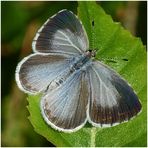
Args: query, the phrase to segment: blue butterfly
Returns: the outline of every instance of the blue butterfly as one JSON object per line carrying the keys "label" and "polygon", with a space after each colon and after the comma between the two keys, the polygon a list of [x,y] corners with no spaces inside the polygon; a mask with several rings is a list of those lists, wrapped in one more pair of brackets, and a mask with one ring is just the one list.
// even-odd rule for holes
{"label": "blue butterfly", "polygon": [[42,92],[42,96],[40,104],[41,112],[45,122],[55,129],[65,132],[73,132],[78,130],[84,126],[87,121],[97,127],[110,127],[129,120],[140,112],[142,106],[133,90],[123,78],[109,67],[100,62],[93,59],[95,55],[94,51],[89,50],[89,41],[85,30],[81,22],[73,13],[67,10],[62,10],[55,15],[48,19],[38,31],[33,41],[32,46],[34,53],[24,58],[18,65],[16,71],[16,81],[20,89],[26,93],[35,95]]}

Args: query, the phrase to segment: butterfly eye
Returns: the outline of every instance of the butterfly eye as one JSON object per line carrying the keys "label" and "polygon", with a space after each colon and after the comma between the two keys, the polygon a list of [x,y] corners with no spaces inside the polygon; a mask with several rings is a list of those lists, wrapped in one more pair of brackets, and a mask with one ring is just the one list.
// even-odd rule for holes
{"label": "butterfly eye", "polygon": [[87,51],[92,52],[92,50],[90,49]]}

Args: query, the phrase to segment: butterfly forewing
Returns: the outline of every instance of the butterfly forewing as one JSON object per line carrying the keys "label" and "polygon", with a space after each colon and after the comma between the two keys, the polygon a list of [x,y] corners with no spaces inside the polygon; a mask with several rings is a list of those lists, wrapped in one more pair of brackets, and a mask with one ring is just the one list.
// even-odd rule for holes
{"label": "butterfly forewing", "polygon": [[67,79],[61,86],[51,92],[52,91],[46,93],[46,95],[42,97],[41,104],[41,108],[43,116],[46,122],[53,127],[61,131],[70,132],[80,129],[85,124],[87,120],[86,118],[86,114],[89,96],[89,87],[85,72],[78,71],[80,72],[76,72]]}
{"label": "butterfly forewing", "polygon": [[28,93],[35,93],[44,92],[47,88],[48,85],[57,77],[63,73],[68,69],[72,58],[70,56],[61,54],[39,54],[35,53],[37,54],[33,54],[23,59],[18,65],[16,72],[16,78],[19,88]]}
{"label": "butterfly forewing", "polygon": [[79,54],[84,52],[89,48],[87,35],[83,27],[80,22],[77,18],[72,12],[65,10],[63,10],[58,13],[45,22],[45,23],[39,30],[36,35],[32,44],[33,50],[36,52],[48,53],[49,52],[59,52],[72,54],[79,53]]}
{"label": "butterfly forewing", "polygon": [[88,116],[89,120],[93,125],[98,126],[110,126],[115,124],[115,125],[128,120],[137,114],[141,109],[141,105],[137,97],[132,88],[128,85],[126,81],[122,79],[119,75],[109,68],[103,64],[99,62],[93,62],[93,65],[89,69],[90,86],[91,90],[90,103]]}

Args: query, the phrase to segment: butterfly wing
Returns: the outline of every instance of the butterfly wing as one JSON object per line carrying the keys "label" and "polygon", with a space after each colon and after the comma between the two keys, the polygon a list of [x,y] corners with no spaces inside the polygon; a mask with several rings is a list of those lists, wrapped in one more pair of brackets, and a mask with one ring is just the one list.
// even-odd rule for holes
{"label": "butterfly wing", "polygon": [[91,88],[91,96],[88,115],[89,122],[93,124],[95,126],[105,126],[107,127],[112,125],[116,125],[122,122],[127,121],[138,113],[141,109],[141,105],[137,97],[132,88],[128,85],[126,81],[121,78],[118,74],[103,64],[97,61],[98,62],[93,62],[93,64],[91,68],[90,66],[89,72],[89,76]]}
{"label": "butterfly wing", "polygon": [[82,53],[89,48],[89,44],[88,40],[87,35],[83,26],[82,25],[82,24],[75,15],[71,12],[67,10],[62,10],[55,15],[53,16],[45,22],[45,23],[38,31],[33,41],[32,46],[32,47],[35,52],[39,52],[46,53],[53,52],[68,53],[73,54],[78,53],[78,54]]}
{"label": "butterfly wing", "polygon": [[72,57],[67,55],[61,54],[53,54],[55,53],[45,54],[35,53],[23,59],[18,65],[16,71],[16,81],[20,89],[27,93],[35,94],[46,90],[51,81],[53,81],[59,75],[65,72],[69,66],[72,60]]}
{"label": "butterfly wing", "polygon": [[68,132],[72,132],[77,130],[84,126],[87,120],[86,117],[86,111],[88,106],[89,90],[87,82],[88,82],[87,78],[86,77],[85,72],[81,72],[79,71],[70,76],[61,86],[56,89],[52,91],[47,92],[45,96],[44,95],[41,101],[41,106],[42,114],[46,122],[54,128],[60,131]]}

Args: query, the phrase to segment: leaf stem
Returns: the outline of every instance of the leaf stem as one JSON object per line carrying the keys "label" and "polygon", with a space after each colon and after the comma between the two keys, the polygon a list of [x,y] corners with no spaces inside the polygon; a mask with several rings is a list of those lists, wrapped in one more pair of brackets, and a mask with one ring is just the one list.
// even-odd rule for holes
{"label": "leaf stem", "polygon": [[95,147],[96,134],[96,130],[97,132],[96,127],[92,127],[91,132],[91,138],[90,143],[90,147]]}

